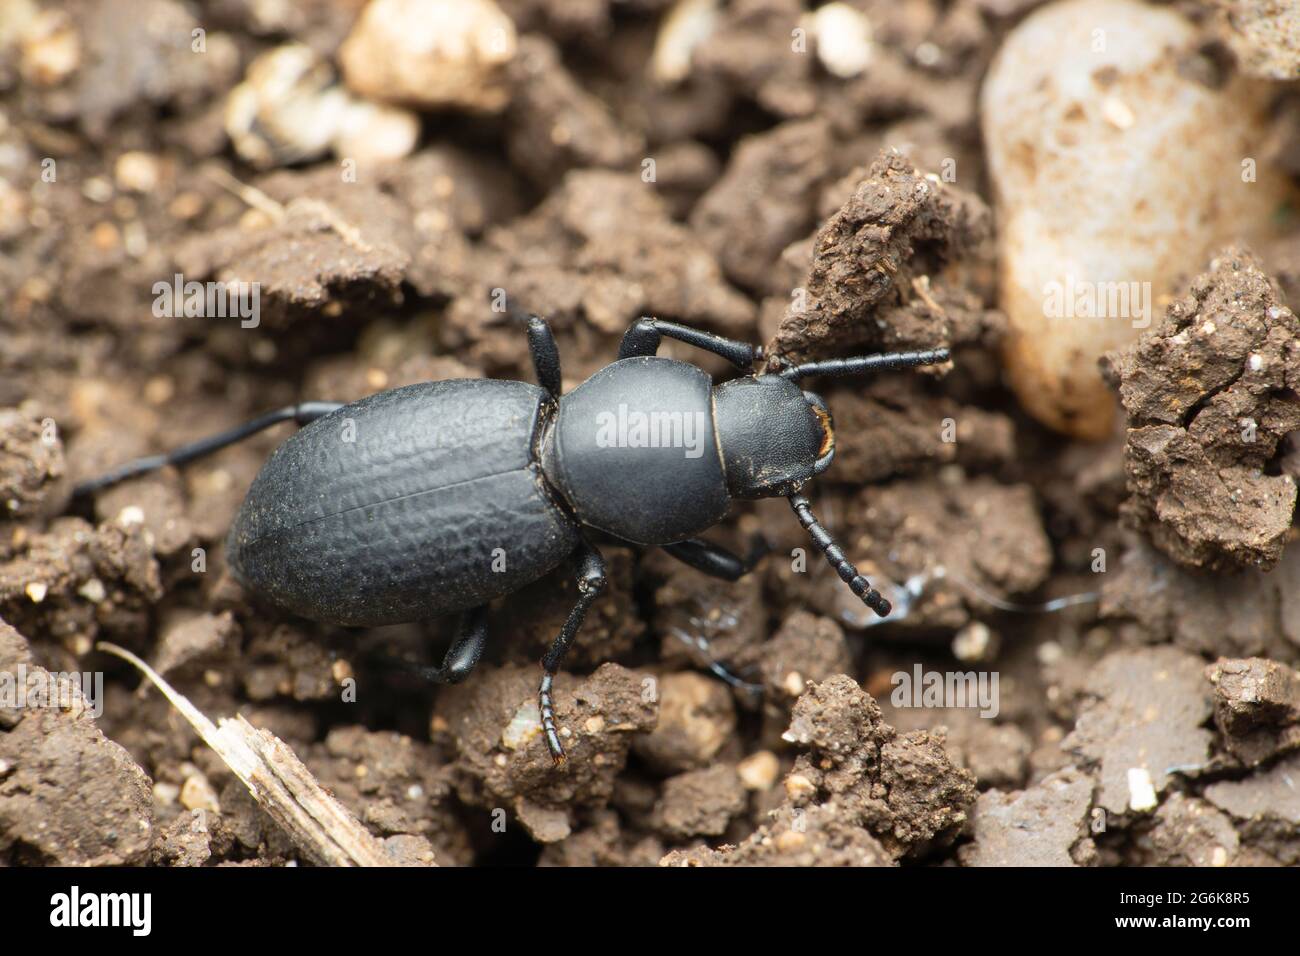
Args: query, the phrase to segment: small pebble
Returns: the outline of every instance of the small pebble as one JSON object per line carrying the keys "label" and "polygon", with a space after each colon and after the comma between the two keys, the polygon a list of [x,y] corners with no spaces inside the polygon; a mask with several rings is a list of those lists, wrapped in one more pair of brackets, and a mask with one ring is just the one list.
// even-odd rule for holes
{"label": "small pebble", "polygon": [[1127,780],[1130,793],[1129,808],[1136,812],[1144,812],[1155,808],[1158,803],[1157,797],[1149,771],[1143,767],[1128,768],[1127,775]]}
{"label": "small pebble", "polygon": [[951,647],[954,657],[964,662],[973,662],[986,660],[993,656],[995,645],[994,635],[990,628],[982,622],[974,621],[961,628],[953,638]]}
{"label": "small pebble", "polygon": [[803,847],[807,842],[807,837],[805,833],[800,832],[793,830],[787,830],[778,835],[775,839],[775,844],[778,850],[785,852],[795,851]]}
{"label": "small pebble", "polygon": [[517,39],[513,22],[492,0],[370,0],[337,55],[348,88],[362,96],[385,102],[437,108],[451,107],[484,112],[496,112],[508,105],[509,93],[504,68],[516,54]]}
{"label": "small pebble", "polygon": [[182,805],[191,810],[199,809],[218,814],[220,810],[217,794],[211,784],[204,775],[196,774],[186,778],[180,790],[179,798]]}
{"label": "small pebble", "polygon": [[536,702],[528,701],[520,707],[502,733],[502,746],[509,750],[516,750],[522,748],[532,739],[542,732],[540,711]]}
{"label": "small pebble", "polygon": [[20,70],[26,79],[39,86],[56,87],[68,80],[81,64],[82,56],[80,36],[70,17],[61,11],[50,10],[42,13],[24,31],[21,48]]}
{"label": "small pebble", "polygon": [[716,28],[718,20],[718,0],[679,0],[661,21],[650,65],[651,75],[661,84],[674,84],[685,80],[690,72],[692,57],[696,48],[710,37]]}
{"label": "small pebble", "polygon": [[771,751],[763,750],[750,755],[737,765],[737,771],[743,786],[749,790],[759,792],[768,790],[776,783],[780,770],[780,761]]}
{"label": "small pebble", "polygon": [[785,789],[788,796],[793,800],[812,795],[815,791],[815,787],[807,777],[801,774],[792,774],[785,780]]}
{"label": "small pebble", "polygon": [[129,151],[119,156],[115,164],[115,180],[119,188],[132,192],[144,194],[149,193],[157,188],[161,179],[160,165],[158,159],[151,154],[140,151]]}
{"label": "small pebble", "polygon": [[870,22],[861,12],[843,2],[831,2],[817,9],[811,16],[811,31],[815,39],[818,59],[829,74],[842,79],[852,79],[867,70],[872,58],[873,35]]}
{"label": "small pebble", "polygon": [[130,505],[123,508],[119,513],[117,517],[117,523],[123,527],[128,527],[143,524],[145,517],[143,510],[138,505]]}

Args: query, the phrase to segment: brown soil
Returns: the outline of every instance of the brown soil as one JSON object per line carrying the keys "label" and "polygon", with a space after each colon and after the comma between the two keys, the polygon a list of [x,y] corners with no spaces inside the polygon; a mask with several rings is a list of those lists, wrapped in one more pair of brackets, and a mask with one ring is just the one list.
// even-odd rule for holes
{"label": "brown soil", "polygon": [[[732,0],[683,85],[665,88],[644,79],[664,0],[501,0],[521,31],[502,115],[427,113],[413,154],[346,179],[331,157],[260,172],[238,161],[223,130],[223,103],[255,55],[293,39],[334,58],[361,2],[47,0],[39,40],[17,43],[0,15],[0,673],[105,672],[102,709],[0,706],[0,864],[271,865],[299,858],[293,846],[161,696],[93,644],[108,639],[141,654],[210,717],[241,714],[285,740],[320,780],[405,862],[571,865],[1267,865],[1299,862],[1300,554],[1293,512],[1300,467],[1300,325],[1286,303],[1300,291],[1300,246],[1224,250],[1213,263],[1187,262],[1185,293],[1138,344],[1104,362],[1128,416],[1126,435],[1098,445],[1071,444],[1023,416],[1001,379],[989,192],[981,166],[975,92],[998,41],[1034,0],[864,1],[876,42],[867,72],[839,80],[790,45],[800,0]],[[607,547],[610,577],[556,684],[570,762],[554,769],[532,721],[539,659],[576,596],[566,568],[493,608],[488,656],[466,684],[434,689],[394,672],[393,657],[437,663],[450,635],[445,621],[356,632],[293,619],[245,594],[224,570],[221,541],[249,483],[287,426],[206,459],[70,502],[70,485],[129,458],[178,445],[298,399],[343,400],[430,378],[532,376],[523,331],[489,307],[494,289],[551,319],[570,388],[611,360],[630,320],[648,313],[766,344],[769,362],[948,344],[952,366],[822,386],[837,423],[837,461],[811,493],[819,515],[899,612],[879,625],[814,555],[782,501],[747,504],[711,536],[741,552],[760,529],[774,549],[754,575],[728,586],[657,554]],[[261,321],[153,315],[154,284],[174,277],[259,282]],[[924,670],[998,673],[998,714],[893,703],[893,675]],[[1294,101],[1280,103],[1276,161],[1295,171]],[[1100,599],[1046,614],[998,610],[1094,590]],[[662,351],[729,375],[722,362],[670,343]],[[1186,5],[1212,35],[1221,23],[1213,6]],[[752,686],[731,688],[709,671],[718,661]],[[1142,801],[1133,769],[1144,768],[1155,797]],[[208,52],[189,50],[200,25]]]}

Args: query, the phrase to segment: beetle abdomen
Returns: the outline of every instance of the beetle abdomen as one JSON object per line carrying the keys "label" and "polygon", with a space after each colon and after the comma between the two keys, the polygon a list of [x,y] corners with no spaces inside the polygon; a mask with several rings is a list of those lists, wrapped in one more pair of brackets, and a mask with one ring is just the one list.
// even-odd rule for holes
{"label": "beetle abdomen", "polygon": [[300,430],[273,454],[254,481],[228,538],[228,561],[240,580],[281,606],[314,620],[350,625],[374,625],[409,621],[473,607],[524,586],[558,565],[578,544],[577,527],[547,494],[533,451],[545,392],[521,381],[466,380],[424,383],[381,393],[344,407]]}

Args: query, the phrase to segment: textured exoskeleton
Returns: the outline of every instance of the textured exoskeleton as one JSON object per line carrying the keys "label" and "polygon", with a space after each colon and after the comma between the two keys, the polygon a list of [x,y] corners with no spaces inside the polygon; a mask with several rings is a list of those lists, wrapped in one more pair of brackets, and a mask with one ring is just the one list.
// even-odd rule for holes
{"label": "textured exoskeleton", "polygon": [[[469,675],[486,640],[486,605],[536,580],[574,556],[580,597],[543,661],[540,707],[547,742],[557,761],[563,758],[552,706],[552,680],[589,607],[605,585],[604,561],[586,535],[591,529],[633,544],[658,547],[706,573],[734,581],[751,563],[695,536],[724,519],[733,500],[787,495],[798,519],[847,585],[879,615],[889,614],[889,604],[857,571],[813,515],[801,488],[830,465],[835,451],[832,418],[823,400],[797,385],[805,376],[854,374],[947,361],[946,349],[823,361],[755,374],[760,349],[679,325],[643,317],[625,335],[618,359],[567,394],[561,393],[558,351],[546,323],[533,315],[526,326],[539,385],[497,380],[438,381],[389,390],[347,405],[315,402],[279,409],[228,433],[158,456],[138,460],[77,488],[82,494],[166,464],[183,463],[290,418],[305,426],[276,449],[254,481],[227,538],[227,563],[247,587],[294,613],[325,623],[370,626],[463,613],[459,634],[440,667],[426,670],[430,680],[453,683]],[[655,355],[664,335],[721,355],[747,374],[719,385],[697,366]]]}

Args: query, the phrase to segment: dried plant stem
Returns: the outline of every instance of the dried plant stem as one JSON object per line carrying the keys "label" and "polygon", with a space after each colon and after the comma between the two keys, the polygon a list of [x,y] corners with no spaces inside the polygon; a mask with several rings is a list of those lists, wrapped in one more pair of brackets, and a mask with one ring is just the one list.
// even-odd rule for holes
{"label": "dried plant stem", "polygon": [[134,653],[111,643],[99,642],[96,648],[130,662],[160,690],[243,783],[260,806],[281,827],[312,862],[332,866],[391,866],[396,864],[380,843],[348,810],[324,790],[288,745],[267,731],[255,728],[239,715],[213,722]]}

